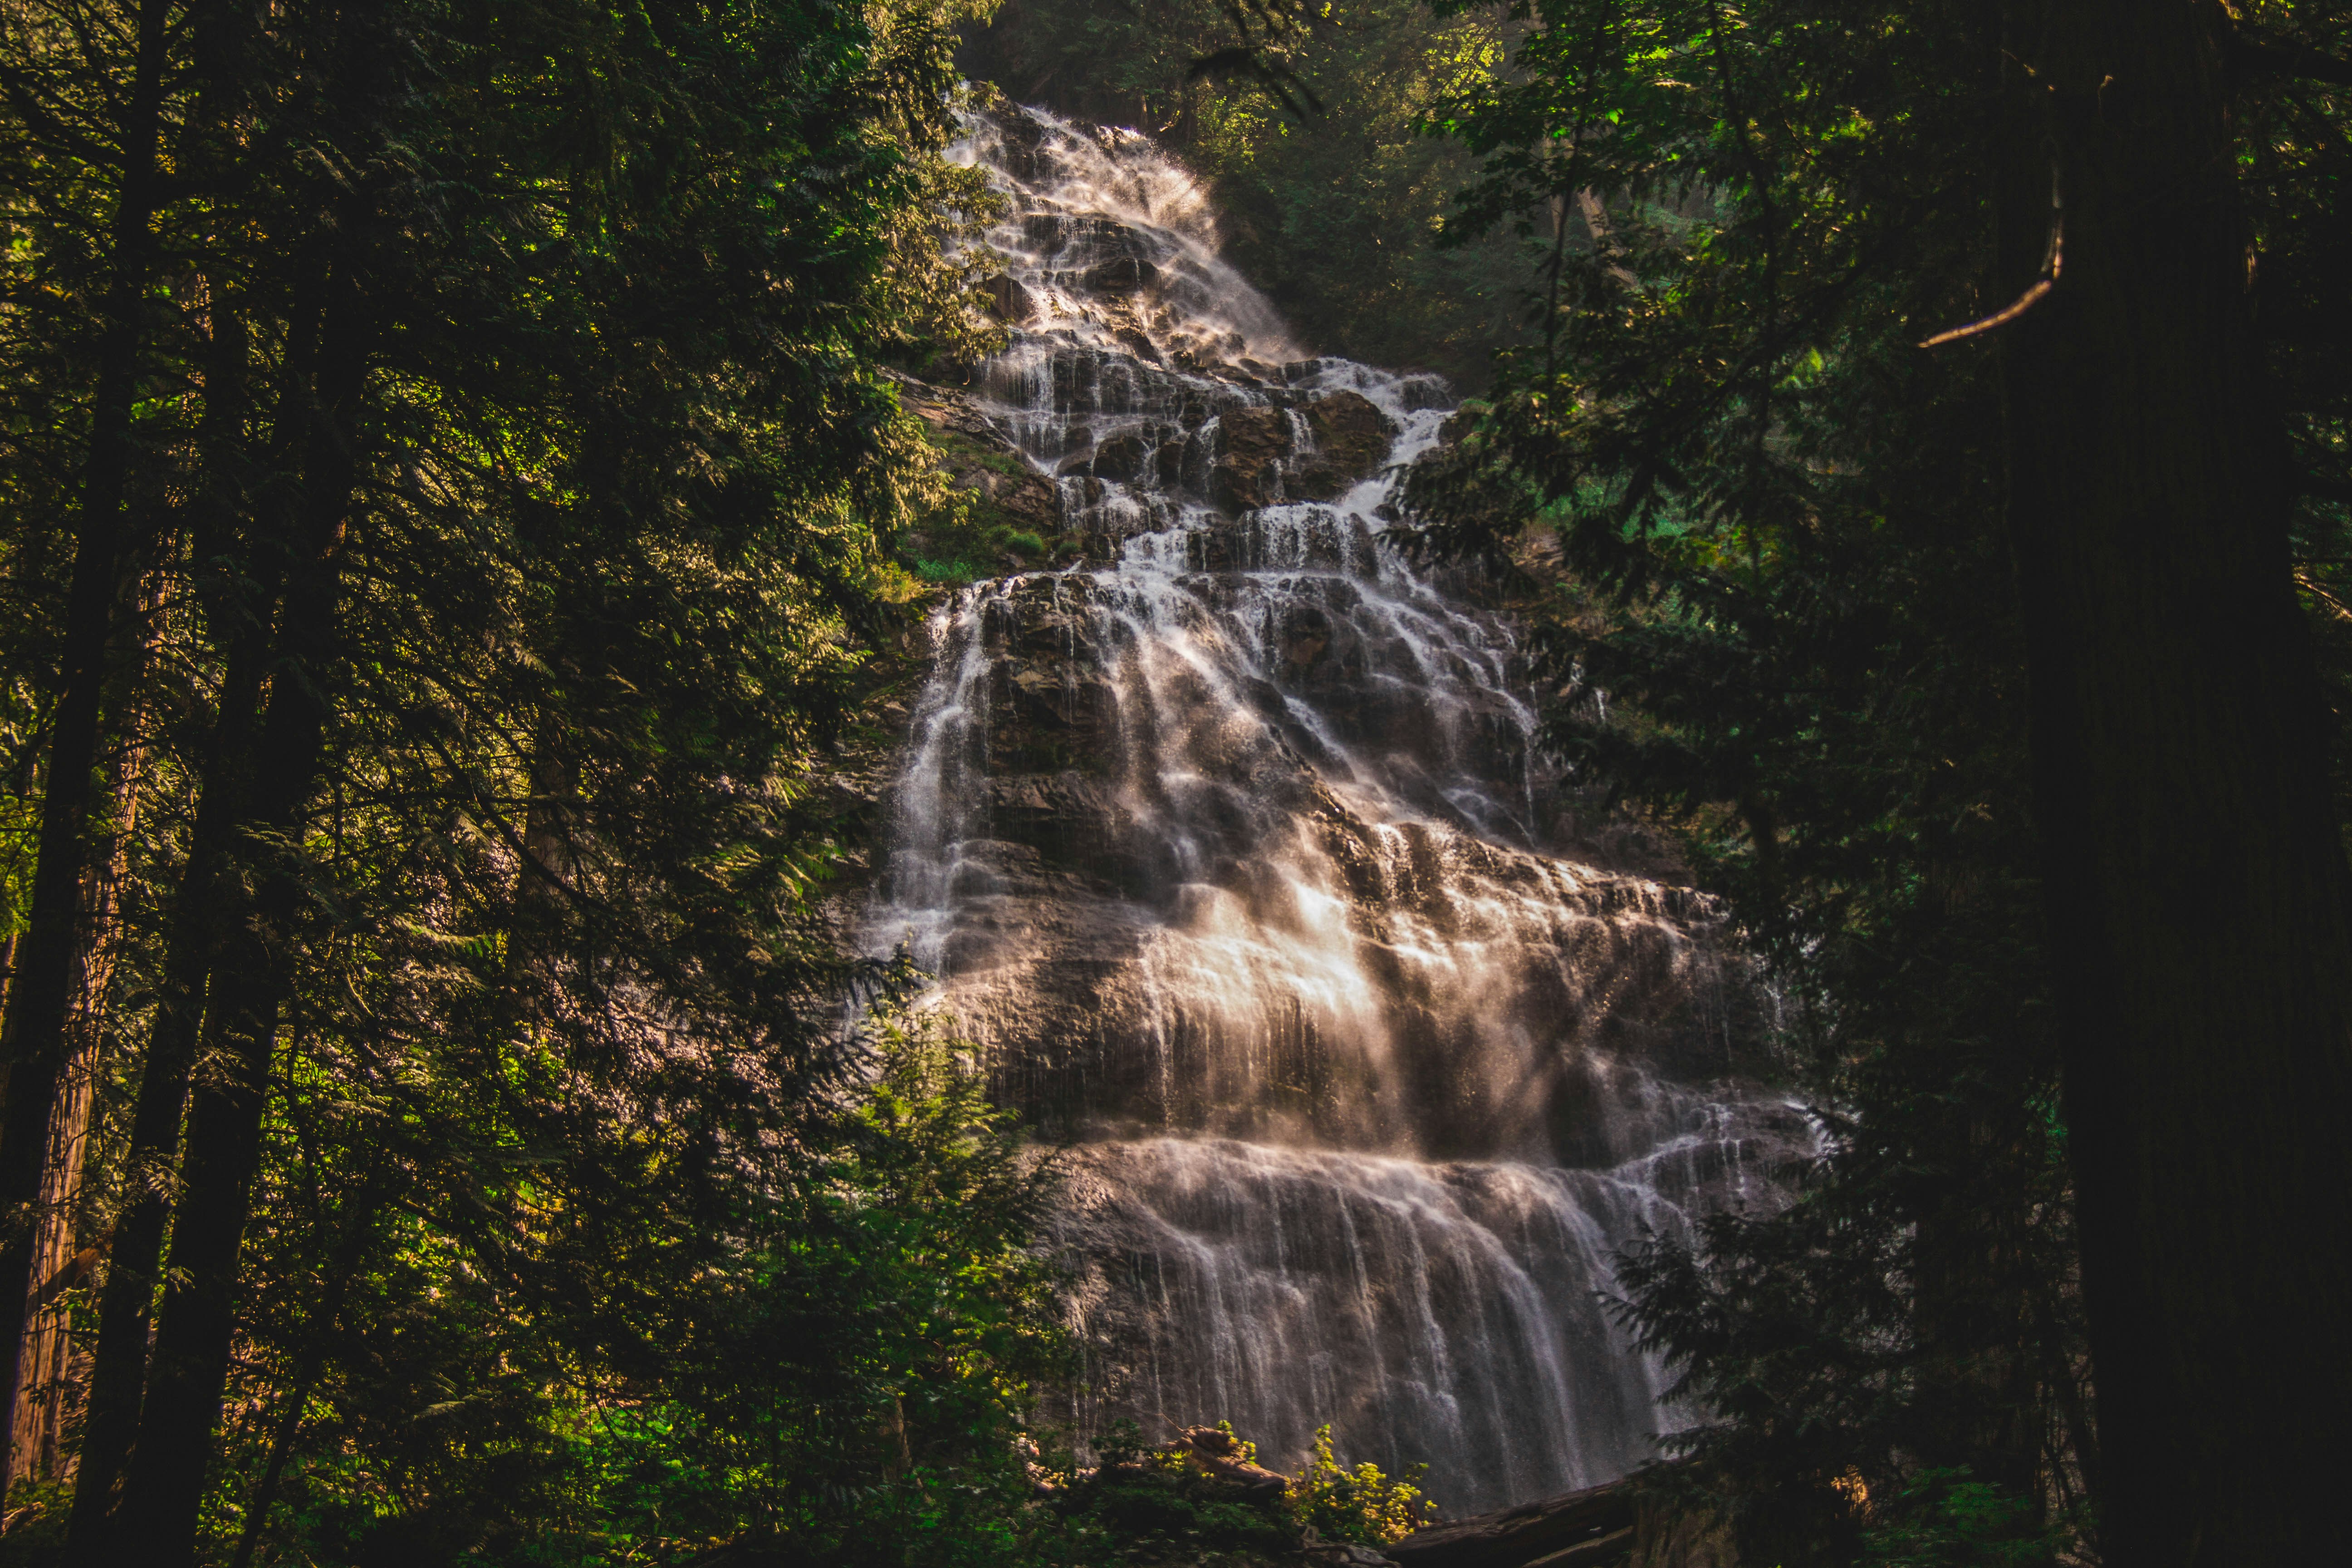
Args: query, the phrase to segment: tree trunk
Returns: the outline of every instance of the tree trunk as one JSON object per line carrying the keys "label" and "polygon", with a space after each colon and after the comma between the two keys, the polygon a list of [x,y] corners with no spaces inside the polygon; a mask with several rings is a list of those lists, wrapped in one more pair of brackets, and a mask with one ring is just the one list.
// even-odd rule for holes
{"label": "tree trunk", "polygon": [[[195,1058],[205,994],[225,922],[234,914],[235,846],[249,812],[253,740],[283,576],[248,558],[252,534],[240,525],[244,501],[234,476],[247,467],[245,429],[249,335],[240,305],[218,292],[213,300],[199,437],[207,485],[196,511],[194,553],[198,561],[239,560],[240,571],[213,574],[205,605],[206,622],[224,658],[212,733],[201,759],[195,823],[165,937],[163,983],[149,1031],[123,1163],[125,1191],[101,1294],[68,1545],[79,1556],[96,1552],[134,1439],[145,1374],[150,1327],[190,1074]],[[315,368],[316,301],[297,312],[288,351],[287,388],[278,413],[281,446],[307,422],[308,377]]]}
{"label": "tree trunk", "polygon": [[[238,563],[209,576],[204,613],[224,666],[213,730],[201,763],[194,828],[166,935],[163,988],[144,1055],[125,1163],[128,1190],[103,1289],[68,1548],[79,1560],[107,1556],[141,1420],[164,1237],[173,1211],[183,1120],[217,962],[244,910],[242,851],[255,819],[257,731],[287,581],[286,560],[299,551],[302,518],[255,516],[249,486],[296,468],[302,458],[337,448],[319,436],[322,327],[336,225],[317,225],[323,245],[288,261],[295,283],[276,381],[279,390],[266,453],[257,451],[247,426],[253,412],[248,307],[223,275],[210,279],[211,307],[198,439],[205,486],[194,510],[197,559]],[[252,41],[249,18],[232,6],[205,6],[191,42],[204,86],[198,120],[224,169],[243,155],[232,128],[247,95],[242,62]],[[349,488],[348,464],[309,479]],[[232,249],[254,237],[229,236]]]}
{"label": "tree trunk", "polygon": [[254,820],[268,835],[249,837],[246,862],[257,886],[249,909],[229,930],[214,972],[205,1011],[205,1057],[220,1069],[198,1086],[190,1112],[166,1285],[121,1501],[108,1524],[104,1545],[123,1568],[178,1568],[194,1561],[195,1525],[236,1327],[237,1266],[258,1159],[277,1026],[293,976],[302,892],[293,868],[277,858],[297,838],[323,756],[328,710],[323,690],[340,597],[343,537],[356,476],[355,423],[370,338],[355,285],[345,279],[346,302],[331,316],[321,351],[318,416],[304,466],[302,514],[290,541],[300,552],[287,586],[268,705],[252,770]]}
{"label": "tree trunk", "polygon": [[163,583],[158,575],[142,598],[138,655],[123,683],[129,710],[110,770],[108,793],[114,805],[107,841],[87,877],[81,919],[85,938],[43,1173],[30,1281],[34,1290],[19,1354],[19,1382],[13,1390],[6,1426],[11,1440],[5,1479],[7,1488],[26,1478],[61,1479],[72,1468],[60,1447],[70,1396],[71,1348],[63,1288],[79,1256],[78,1215],[95,1084],[107,1036],[106,1003],[118,949],[115,907],[138,817],[144,746],[138,734],[144,711],[135,692],[152,647],[152,622],[162,605]]}
{"label": "tree trunk", "polygon": [[301,1345],[282,1398],[263,1471],[247,1498],[239,1542],[230,1559],[230,1568],[249,1568],[299,1427],[307,1397],[327,1359],[331,1341],[339,1328],[349,1284],[376,1233],[377,1219],[388,1199],[404,1184],[397,1164],[388,1150],[379,1147],[371,1158],[368,1174],[350,1204],[338,1238],[324,1263],[320,1300],[301,1335]]}
{"label": "tree trunk", "polygon": [[88,458],[63,636],[60,689],[47,756],[31,905],[0,1044],[7,1080],[0,1119],[0,1340],[9,1362],[0,1389],[15,1390],[37,1239],[37,1211],[50,1148],[52,1112],[68,1051],[68,1018],[85,934],[80,923],[108,652],[119,607],[132,412],[140,378],[142,298],[152,267],[167,32],[168,0],[143,0],[138,7],[134,65],[121,130],[124,166],[110,237],[111,258]]}
{"label": "tree trunk", "polygon": [[146,1369],[151,1308],[157,1285],[184,1110],[222,921],[232,913],[236,869],[230,858],[245,809],[253,724],[263,653],[244,637],[232,644],[189,855],[173,911],[164,967],[165,984],[150,1030],[124,1163],[127,1202],[118,1221],[99,1302],[99,1334],[93,1352],[68,1544],[77,1555],[95,1551],[134,1439]]}
{"label": "tree trunk", "polygon": [[2008,17],[2010,128],[2000,181],[2004,266],[2016,290],[2039,269],[2053,223],[2053,163],[2063,198],[2063,268],[2054,289],[2003,332],[2010,511],[2033,679],[2034,760],[2102,1449],[2104,1560],[2118,1567],[2317,1563],[2334,1556],[2352,1361],[2342,1314],[2352,1295],[2352,1206],[2343,1200],[2343,1108],[2352,1089],[2352,898],[2326,785],[2324,706],[2289,569],[2283,450],[2248,310],[2249,250],[2233,195],[2220,8],[2143,0],[2016,0]]}

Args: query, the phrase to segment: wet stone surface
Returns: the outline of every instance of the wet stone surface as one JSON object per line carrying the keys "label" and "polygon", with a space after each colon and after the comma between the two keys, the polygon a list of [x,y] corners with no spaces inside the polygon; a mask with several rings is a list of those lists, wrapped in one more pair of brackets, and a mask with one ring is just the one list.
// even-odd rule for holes
{"label": "wet stone surface", "polygon": [[1710,900],[1599,833],[1543,749],[1512,626],[1408,561],[1381,536],[1394,470],[1434,445],[1454,405],[1442,383],[1304,353],[1266,302],[1217,259],[1213,215],[1190,178],[1140,138],[1014,111],[975,122],[967,154],[991,168],[1012,209],[992,240],[1027,314],[968,393],[908,392],[935,427],[1024,463],[1016,489],[1052,495],[1055,567],[973,584],[932,619],[929,670],[885,806],[891,826],[864,930],[875,952],[905,943],[984,1055],[994,1089],[1051,1137],[1077,1140],[1055,1235],[1072,1263],[1089,1366],[1067,1412],[1084,1426],[1119,1413],[1234,1422],[1286,1468],[1329,1419],[1343,1449],[1394,1468],[1430,1462],[1429,1492],[1465,1512],[1612,1479],[1648,1458],[1662,1380],[1597,1307],[1614,1251],[1648,1229],[1675,1234],[1723,1204],[1778,1202],[1770,1171],[1812,1136],[1796,1110],[1736,1077],[1768,1014]]}

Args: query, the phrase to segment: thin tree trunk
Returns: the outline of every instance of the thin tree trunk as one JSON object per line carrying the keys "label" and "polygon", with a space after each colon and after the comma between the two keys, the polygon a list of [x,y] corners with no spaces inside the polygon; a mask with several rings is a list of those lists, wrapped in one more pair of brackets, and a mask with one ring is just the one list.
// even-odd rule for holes
{"label": "thin tree trunk", "polygon": [[249,1568],[299,1426],[305,1403],[327,1356],[330,1341],[340,1322],[350,1279],[365,1254],[379,1214],[398,1180],[387,1151],[377,1149],[368,1174],[352,1205],[352,1212],[325,1265],[321,1300],[311,1321],[306,1325],[295,1369],[275,1429],[262,1474],[247,1500],[243,1527],[229,1568]]}
{"label": "thin tree trunk", "polygon": [[2251,324],[2247,238],[2235,204],[2219,8],[2144,0],[2015,0],[2007,26],[2012,129],[2001,174],[2002,248],[2011,289],[2034,275],[2050,247],[2053,158],[2063,215],[2063,270],[2053,289],[2003,331],[2010,517],[2032,658],[2035,772],[2098,1412],[2104,1560],[2118,1568],[2315,1563],[2337,1552],[2352,1359],[2342,1317],[2352,1294],[2352,1205],[2344,1201],[2344,1106],[2352,1097],[2352,897],[2327,789],[2324,705],[2289,568],[2282,445]]}
{"label": "thin tree trunk", "polygon": [[249,733],[259,686],[257,652],[230,662],[186,868],[173,909],[165,962],[165,984],[149,1034],[124,1164],[129,1200],[118,1222],[99,1302],[99,1335],[94,1348],[68,1543],[75,1554],[94,1551],[135,1437],[150,1336],[150,1311],[157,1284],[187,1091],[221,921],[229,912],[235,868],[227,863],[241,812],[243,778],[250,769]]}
{"label": "thin tree trunk", "polygon": [[122,125],[123,171],[110,239],[112,258],[75,558],[64,626],[60,691],[47,758],[32,900],[0,1046],[6,1074],[5,1108],[0,1108],[0,1340],[8,1362],[0,1389],[16,1389],[37,1235],[37,1210],[50,1145],[52,1111],[68,1051],[68,1023],[84,935],[80,921],[107,660],[119,605],[132,410],[140,377],[142,297],[152,265],[169,0],[143,0],[138,9],[133,72]]}
{"label": "thin tree trunk", "polygon": [[[224,662],[212,731],[198,766],[199,792],[189,854],[169,909],[162,990],[151,1024],[123,1163],[125,1195],[101,1291],[68,1543],[77,1555],[94,1552],[113,1506],[135,1434],[185,1100],[201,1026],[205,993],[226,921],[234,911],[235,845],[249,810],[253,740],[284,574],[252,555],[243,479],[247,467],[249,332],[243,302],[214,281],[198,437],[206,482],[195,511],[193,553],[199,563],[237,562],[236,570],[202,573],[205,619]],[[314,285],[291,316],[272,455],[299,450],[309,422],[310,378],[316,369],[319,305]]]}
{"label": "thin tree trunk", "polygon": [[[187,1092],[211,970],[233,902],[235,843],[249,813],[254,736],[283,578],[251,554],[241,476],[248,458],[246,434],[249,334],[242,304],[224,290],[213,295],[199,438],[207,480],[196,511],[194,553],[199,562],[237,561],[238,570],[209,572],[203,611],[224,663],[214,722],[199,767],[199,792],[189,853],[169,910],[162,990],[150,1027],[123,1164],[126,1193],[101,1291],[68,1545],[78,1554],[95,1551],[135,1436],[159,1270]],[[299,450],[316,358],[318,300],[294,311],[273,445],[276,451]]]}
{"label": "thin tree trunk", "polygon": [[[0,939],[0,1034],[5,1034],[6,1014],[12,994],[18,940],[18,933],[11,932]],[[5,1069],[0,1069],[0,1102],[5,1100]]]}
{"label": "thin tree trunk", "polygon": [[305,502],[296,538],[306,542],[286,593],[268,707],[252,770],[253,821],[268,837],[247,856],[257,887],[249,910],[231,927],[212,976],[205,1014],[205,1057],[218,1071],[197,1085],[190,1113],[165,1290],[121,1500],[106,1528],[104,1545],[117,1563],[174,1568],[193,1561],[195,1523],[236,1326],[237,1260],[252,1200],[277,1025],[292,980],[301,892],[290,868],[269,862],[298,833],[323,758],[328,709],[322,689],[340,598],[343,536],[355,479],[354,421],[365,374],[368,331],[354,296],[332,317],[322,350],[319,416],[304,468]]}
{"label": "thin tree trunk", "polygon": [[[295,272],[303,280],[289,315],[268,455],[256,465],[248,441],[250,334],[245,304],[222,279],[215,279],[198,439],[206,482],[195,511],[194,555],[200,562],[236,563],[205,574],[205,616],[224,664],[213,729],[199,770],[199,793],[190,851],[170,909],[162,990],[143,1058],[124,1166],[128,1192],[99,1303],[99,1318],[68,1544],[76,1556],[95,1557],[106,1536],[136,1435],[185,1105],[213,969],[239,903],[238,843],[252,818],[256,733],[285,580],[283,547],[268,548],[248,506],[252,469],[278,474],[296,467],[313,424],[313,380],[319,368],[326,258],[317,255]],[[196,34],[196,54],[207,69],[205,125],[226,123],[241,100],[232,34],[240,25],[233,7],[210,6]]]}
{"label": "thin tree trunk", "polygon": [[19,1379],[9,1410],[8,1488],[26,1478],[59,1479],[59,1443],[68,1399],[68,1365],[70,1353],[66,1305],[54,1289],[78,1256],[77,1216],[91,1105],[104,1028],[103,1004],[111,975],[116,949],[110,926],[114,895],[124,868],[121,848],[89,876],[89,948],[69,1029],[69,1054],[60,1076],[44,1172],[30,1279],[34,1289],[18,1359]]}
{"label": "thin tree trunk", "polygon": [[[9,1489],[22,1479],[59,1479],[71,1469],[69,1458],[61,1466],[60,1444],[69,1401],[68,1370],[72,1353],[66,1305],[56,1287],[79,1254],[77,1223],[95,1083],[107,1035],[106,1002],[118,951],[117,902],[137,824],[144,749],[139,734],[144,708],[133,694],[108,785],[113,806],[105,851],[86,879],[83,921],[86,936],[68,1032],[68,1049],[51,1120],[30,1279],[34,1289],[7,1423],[11,1439],[5,1480]],[[152,647],[155,618],[163,605],[163,578],[157,574],[142,597],[138,657],[126,675],[124,689],[135,691]]]}
{"label": "thin tree trunk", "polygon": [[77,1554],[94,1550],[135,1437],[150,1334],[150,1311],[157,1285],[184,1108],[222,920],[233,910],[233,842],[241,816],[261,658],[257,649],[232,654],[187,863],[174,904],[165,962],[165,984],[149,1035],[124,1163],[129,1199],[118,1222],[101,1292],[68,1545]]}

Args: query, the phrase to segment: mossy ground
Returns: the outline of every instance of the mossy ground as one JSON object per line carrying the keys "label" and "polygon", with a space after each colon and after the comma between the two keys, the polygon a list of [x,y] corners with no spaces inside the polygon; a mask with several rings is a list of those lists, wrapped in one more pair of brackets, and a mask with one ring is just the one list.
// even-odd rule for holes
{"label": "mossy ground", "polygon": [[[898,538],[897,550],[908,573],[930,587],[956,586],[1006,572],[1045,564],[1065,543],[1036,518],[1014,514],[980,489],[959,487],[950,500]],[[991,474],[1015,480],[1034,472],[1019,454],[972,438],[950,428],[931,428],[925,435],[945,468],[960,477]]]}

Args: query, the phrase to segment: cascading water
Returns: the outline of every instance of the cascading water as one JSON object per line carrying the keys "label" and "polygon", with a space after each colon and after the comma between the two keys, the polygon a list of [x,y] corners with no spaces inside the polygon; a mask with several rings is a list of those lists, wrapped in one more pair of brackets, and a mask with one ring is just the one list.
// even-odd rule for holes
{"label": "cascading water", "polygon": [[1771,1202],[1770,1169],[1810,1138],[1792,1107],[1721,1081],[1757,1001],[1722,950],[1711,903],[1686,889],[1593,863],[1559,810],[1507,625],[1413,567],[1377,535],[1395,468],[1439,441],[1450,398],[1437,380],[1300,355],[1270,305],[1217,258],[1212,211],[1192,182],[1143,137],[1009,110],[976,120],[964,150],[1008,195],[998,301],[1022,323],[965,410],[1053,482],[1074,563],[976,584],[932,619],[935,665],[916,710],[870,940],[908,946],[967,1033],[985,1045],[998,1090],[1074,1144],[1057,1235],[1079,1269],[1074,1300],[1091,1357],[1074,1414],[1082,1426],[1133,1413],[1147,1428],[1228,1417],[1276,1464],[1297,1460],[1327,1419],[1344,1455],[1429,1468],[1428,1491],[1466,1512],[1613,1478],[1651,1454],[1660,1379],[1603,1310],[1616,1249],[1730,1202]]}

